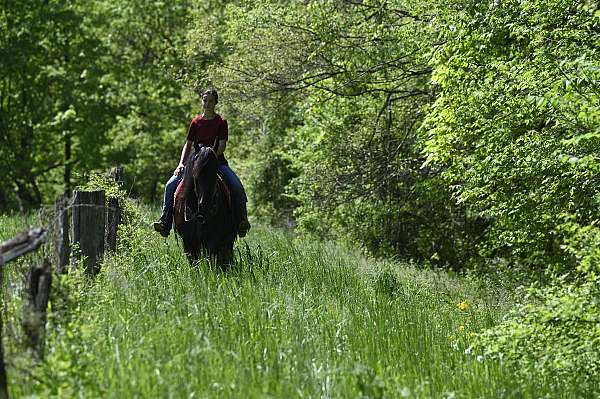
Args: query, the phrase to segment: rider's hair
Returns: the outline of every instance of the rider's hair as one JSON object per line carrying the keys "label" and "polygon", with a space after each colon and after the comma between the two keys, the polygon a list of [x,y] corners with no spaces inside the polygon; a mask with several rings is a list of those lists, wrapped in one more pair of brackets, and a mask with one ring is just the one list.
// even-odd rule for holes
{"label": "rider's hair", "polygon": [[218,94],[215,88],[209,88],[201,93],[200,97],[203,98],[205,94],[206,95],[212,95],[215,99],[215,104],[218,103]]}

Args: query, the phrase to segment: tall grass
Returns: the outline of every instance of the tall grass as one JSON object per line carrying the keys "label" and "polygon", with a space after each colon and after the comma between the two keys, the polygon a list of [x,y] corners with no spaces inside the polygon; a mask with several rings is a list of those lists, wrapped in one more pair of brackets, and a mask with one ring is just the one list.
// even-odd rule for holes
{"label": "tall grass", "polygon": [[45,361],[27,373],[16,361],[9,370],[10,390],[14,396],[148,398],[229,397],[437,397],[552,397],[569,395],[569,386],[562,392],[545,392],[543,381],[518,382],[502,365],[468,352],[472,335],[499,321],[509,305],[504,293],[471,280],[433,271],[424,271],[407,264],[367,259],[357,251],[330,243],[315,242],[263,227],[254,227],[249,238],[238,243],[236,266],[226,273],[214,270],[205,262],[191,268],[173,236],[165,240],[151,233],[145,223],[122,230],[120,250],[106,259],[99,277],[91,283],[76,272],[56,281]]}

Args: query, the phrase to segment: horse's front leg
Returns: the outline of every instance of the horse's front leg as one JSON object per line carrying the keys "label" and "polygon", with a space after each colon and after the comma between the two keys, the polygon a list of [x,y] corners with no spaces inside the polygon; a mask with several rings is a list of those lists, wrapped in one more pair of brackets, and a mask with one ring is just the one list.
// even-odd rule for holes
{"label": "horse's front leg", "polygon": [[233,249],[231,245],[231,247],[226,245],[219,248],[216,256],[216,260],[217,264],[222,271],[227,271],[231,267],[233,258]]}
{"label": "horse's front leg", "polygon": [[189,239],[183,238],[183,247],[184,253],[189,262],[191,266],[193,266],[198,262],[200,255],[199,251],[196,247],[195,249],[194,243],[189,242]]}

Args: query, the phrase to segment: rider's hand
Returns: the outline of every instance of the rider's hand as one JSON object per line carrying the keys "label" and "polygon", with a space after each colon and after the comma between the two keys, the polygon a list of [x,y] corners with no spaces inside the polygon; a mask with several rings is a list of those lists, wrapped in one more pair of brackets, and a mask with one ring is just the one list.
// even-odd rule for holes
{"label": "rider's hand", "polygon": [[179,176],[182,172],[184,168],[184,166],[181,162],[177,167],[174,172],[174,174]]}

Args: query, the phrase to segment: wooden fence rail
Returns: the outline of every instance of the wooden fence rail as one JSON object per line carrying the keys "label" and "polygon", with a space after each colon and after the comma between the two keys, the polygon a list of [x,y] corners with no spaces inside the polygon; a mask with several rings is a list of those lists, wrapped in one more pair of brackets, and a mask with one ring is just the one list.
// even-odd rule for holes
{"label": "wooden fence rail", "polygon": [[0,245],[0,267],[22,255],[37,249],[42,243],[46,233],[44,229],[40,228],[36,228],[23,233],[1,244]]}

